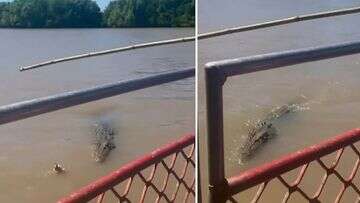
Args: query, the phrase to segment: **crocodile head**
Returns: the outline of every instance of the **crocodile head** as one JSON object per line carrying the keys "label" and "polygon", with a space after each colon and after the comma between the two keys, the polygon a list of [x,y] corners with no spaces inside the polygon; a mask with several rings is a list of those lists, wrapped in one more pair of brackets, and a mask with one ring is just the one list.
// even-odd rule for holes
{"label": "crocodile head", "polygon": [[94,151],[93,156],[96,162],[103,162],[109,154],[111,150],[115,148],[115,145],[113,143],[109,142],[104,142],[96,145]]}

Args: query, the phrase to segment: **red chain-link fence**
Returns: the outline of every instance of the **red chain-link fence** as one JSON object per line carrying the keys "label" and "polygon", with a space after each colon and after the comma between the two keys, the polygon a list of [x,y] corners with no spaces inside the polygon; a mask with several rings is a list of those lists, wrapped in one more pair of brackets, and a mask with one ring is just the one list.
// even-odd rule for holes
{"label": "red chain-link fence", "polygon": [[360,128],[359,128],[334,137],[320,144],[312,146],[296,152],[274,161],[241,173],[240,175],[227,178],[226,197],[231,202],[314,202],[360,202],[360,189],[359,191],[360,175],[358,172],[360,161],[360,153],[356,143],[360,140]]}
{"label": "red chain-link fence", "polygon": [[107,176],[103,177],[68,196],[58,202],[65,203],[86,202],[90,201],[99,202],[195,202],[195,159],[194,155],[195,147],[195,136],[191,134],[185,136],[180,139],[165,146],[161,147],[150,153],[125,165]]}

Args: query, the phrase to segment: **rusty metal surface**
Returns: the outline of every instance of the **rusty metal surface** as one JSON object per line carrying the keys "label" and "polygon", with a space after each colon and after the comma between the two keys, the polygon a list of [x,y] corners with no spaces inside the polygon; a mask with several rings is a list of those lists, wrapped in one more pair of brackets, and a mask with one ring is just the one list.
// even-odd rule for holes
{"label": "rusty metal surface", "polygon": [[[187,202],[195,199],[195,159],[194,155],[195,147],[195,134],[189,134],[176,141],[157,149],[152,152],[125,165],[108,175],[103,177],[60,200],[59,203],[69,203],[86,202],[95,199],[99,202],[105,202],[106,196],[112,196],[112,199],[121,202],[147,202],[147,196],[151,195],[155,198],[155,202],[165,201],[166,202]],[[134,186],[136,179],[142,187],[142,193],[131,194],[133,187],[140,187]],[[168,190],[171,178],[176,184],[171,189],[170,194]],[[125,184],[121,191],[115,187],[123,183]],[[161,166],[164,170],[159,176],[158,171]],[[154,183],[158,179],[162,179],[160,184]],[[148,174],[143,171],[150,170]]]}
{"label": "rusty metal surface", "polygon": [[142,78],[118,82],[86,89],[68,92],[46,97],[20,102],[0,107],[0,125],[3,124],[23,119],[58,110],[82,104],[106,98],[154,86],[179,80],[195,76],[195,68],[189,68],[182,70],[175,71]]}

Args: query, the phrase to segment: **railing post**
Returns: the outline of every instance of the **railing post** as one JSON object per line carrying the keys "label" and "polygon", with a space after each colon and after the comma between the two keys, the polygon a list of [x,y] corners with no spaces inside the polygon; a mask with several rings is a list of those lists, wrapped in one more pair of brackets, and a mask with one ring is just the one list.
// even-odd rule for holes
{"label": "railing post", "polygon": [[[197,177],[196,181],[197,185],[197,194],[196,192],[197,199],[197,203],[202,203],[202,200],[203,196],[202,198],[201,178],[200,161],[200,154],[199,145],[197,141],[196,151],[197,149]],[[199,135],[199,131],[198,130],[197,135]]]}
{"label": "railing post", "polygon": [[227,185],[225,177],[224,166],[224,149],[223,126],[223,118],[222,87],[224,83],[226,78],[222,72],[216,67],[208,66],[205,70],[206,81],[206,85],[207,113],[207,141],[208,157],[209,195],[209,199],[210,203],[221,203],[226,202]]}

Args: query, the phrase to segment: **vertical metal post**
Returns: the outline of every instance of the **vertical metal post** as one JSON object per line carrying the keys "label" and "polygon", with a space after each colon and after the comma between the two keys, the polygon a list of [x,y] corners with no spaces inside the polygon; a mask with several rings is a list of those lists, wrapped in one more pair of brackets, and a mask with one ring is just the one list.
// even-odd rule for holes
{"label": "vertical metal post", "polygon": [[223,126],[223,108],[222,87],[224,83],[226,78],[222,72],[216,67],[210,67],[205,68],[206,80],[206,85],[207,113],[207,144],[208,156],[209,194],[209,199],[210,203],[221,203],[226,202],[227,183],[226,182],[224,168],[224,149]]}
{"label": "vertical metal post", "polygon": [[[201,182],[201,178],[200,161],[200,155],[199,151],[200,153],[199,146],[199,142],[198,140],[196,148],[197,150],[197,179],[196,178],[197,184],[197,194],[196,192],[197,199],[197,203],[202,203],[202,197]],[[199,133],[196,134],[199,135]],[[198,139],[199,141],[199,138]]]}

